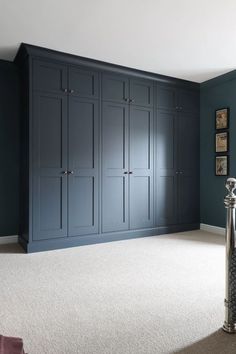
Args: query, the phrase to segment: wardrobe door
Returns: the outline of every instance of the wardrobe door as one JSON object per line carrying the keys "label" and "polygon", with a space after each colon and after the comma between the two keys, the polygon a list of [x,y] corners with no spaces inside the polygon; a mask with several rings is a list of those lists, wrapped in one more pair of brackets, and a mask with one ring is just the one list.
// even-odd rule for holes
{"label": "wardrobe door", "polygon": [[199,92],[197,92],[193,90],[187,90],[182,89],[178,90],[178,108],[180,111],[198,114],[199,112],[200,101],[199,96]]}
{"label": "wardrobe door", "polygon": [[176,89],[170,86],[164,85],[158,85],[157,88],[157,98],[156,96],[157,107],[158,109],[175,110],[177,109],[177,94]]}
{"label": "wardrobe door", "polygon": [[41,93],[35,93],[33,103],[32,141],[33,186],[33,240],[38,240],[55,238],[67,236],[67,177],[65,173],[67,166],[67,98],[53,94]]}
{"label": "wardrobe door", "polygon": [[178,113],[178,161],[179,171],[178,178],[179,180],[178,195],[179,223],[190,223],[199,222],[199,121],[198,117],[193,114],[185,113]]}
{"label": "wardrobe door", "polygon": [[129,96],[131,105],[138,105],[148,107],[153,107],[153,83],[151,80],[131,79],[130,80],[130,92]]}
{"label": "wardrobe door", "polygon": [[130,107],[130,145],[129,168],[130,203],[130,228],[133,229],[145,228],[153,226],[153,113],[152,109],[137,106],[135,107]]}
{"label": "wardrobe door", "polygon": [[128,230],[128,149],[128,107],[125,105],[107,102],[103,102],[102,117],[102,232]]}
{"label": "wardrobe door", "polygon": [[33,90],[39,90],[45,92],[60,94],[67,91],[67,67],[63,65],[56,63],[46,61],[42,60],[33,60]]}
{"label": "wardrobe door", "polygon": [[157,218],[156,222],[158,226],[166,226],[177,223],[177,192],[178,188],[177,179],[177,128],[177,117],[175,112],[164,110],[158,110],[157,113],[156,138],[156,154],[157,174],[156,197],[156,206]]}
{"label": "wardrobe door", "polygon": [[68,188],[69,192],[68,205],[68,232],[69,236],[73,236],[98,233],[98,120],[99,116],[98,109],[98,101],[74,97],[69,97],[69,121],[68,128],[69,132],[68,137],[69,154],[68,171]]}
{"label": "wardrobe door", "polygon": [[69,93],[80,97],[94,98],[98,98],[99,90],[99,85],[98,74],[96,71],[92,71],[88,69],[79,67],[70,67],[69,69],[68,82],[68,89]]}
{"label": "wardrobe door", "polygon": [[102,96],[103,100],[116,102],[119,103],[128,103],[129,101],[129,81],[127,77],[125,76],[119,75],[113,74],[115,75],[109,74],[103,74],[102,81]]}
{"label": "wardrobe door", "polygon": [[178,205],[179,215],[179,223],[186,224],[199,223],[199,177],[198,173],[192,174],[184,173],[183,175],[179,175],[178,187],[179,195],[178,201],[179,201]]}

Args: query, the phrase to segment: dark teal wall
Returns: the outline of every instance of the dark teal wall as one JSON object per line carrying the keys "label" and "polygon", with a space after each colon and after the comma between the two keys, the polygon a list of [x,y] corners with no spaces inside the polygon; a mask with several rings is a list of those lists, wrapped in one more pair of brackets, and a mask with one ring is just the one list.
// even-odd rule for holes
{"label": "dark teal wall", "polygon": [[215,149],[214,145],[215,141],[215,110],[219,108],[226,107],[230,107],[230,127],[229,131],[230,152],[230,176],[236,176],[236,71],[230,73],[206,82],[201,85],[201,124],[200,135],[201,157],[201,170],[200,174],[201,192],[201,223],[217,226],[225,227],[225,211],[223,201],[226,191],[224,185],[227,177],[219,176],[215,176]]}
{"label": "dark teal wall", "polygon": [[10,235],[14,235],[18,233],[18,229],[19,191],[19,110],[19,83],[17,70],[13,63],[0,60],[0,236]]}

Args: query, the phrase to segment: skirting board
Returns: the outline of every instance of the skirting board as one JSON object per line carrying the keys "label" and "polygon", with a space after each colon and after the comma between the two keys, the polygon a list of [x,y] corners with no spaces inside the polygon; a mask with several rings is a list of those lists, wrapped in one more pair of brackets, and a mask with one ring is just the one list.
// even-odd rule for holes
{"label": "skirting board", "polygon": [[18,235],[13,235],[11,236],[3,236],[1,237],[0,235],[0,245],[4,244],[17,243],[18,241]]}
{"label": "skirting board", "polygon": [[[215,226],[202,223],[201,222],[200,227],[201,230],[225,236],[225,228]],[[4,244],[17,243],[18,241],[18,235],[13,235],[11,236],[0,236],[0,245]]]}
{"label": "skirting board", "polygon": [[[217,234],[224,236],[225,234],[225,228],[214,226],[202,223],[200,225],[200,229],[204,231],[205,231]],[[18,241],[18,235],[14,235],[10,236],[0,236],[0,245],[5,244],[13,243],[17,243]]]}
{"label": "skirting board", "polygon": [[204,231],[205,231],[217,234],[224,236],[225,236],[225,228],[214,226],[206,224],[201,223],[200,225],[200,229]]}

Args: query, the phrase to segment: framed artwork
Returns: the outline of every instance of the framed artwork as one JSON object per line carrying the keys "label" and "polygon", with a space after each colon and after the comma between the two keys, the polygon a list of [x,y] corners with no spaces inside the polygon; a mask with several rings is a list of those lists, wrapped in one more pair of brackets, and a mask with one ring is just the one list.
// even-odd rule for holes
{"label": "framed artwork", "polygon": [[228,164],[228,157],[227,155],[225,156],[216,156],[215,159],[215,172],[216,176],[227,176],[228,174],[229,167]]}
{"label": "framed artwork", "polygon": [[216,153],[221,152],[228,152],[229,141],[228,136],[228,132],[223,132],[219,133],[216,133],[215,136],[215,151]]}
{"label": "framed artwork", "polygon": [[215,128],[216,130],[223,129],[228,129],[229,127],[229,108],[223,108],[215,111]]}

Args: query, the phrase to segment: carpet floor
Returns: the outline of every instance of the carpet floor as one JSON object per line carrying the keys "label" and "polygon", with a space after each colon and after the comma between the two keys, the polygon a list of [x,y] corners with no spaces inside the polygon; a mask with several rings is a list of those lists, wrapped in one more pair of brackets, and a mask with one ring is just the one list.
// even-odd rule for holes
{"label": "carpet floor", "polygon": [[196,354],[236,354],[236,335],[225,334],[221,329],[224,319],[224,237],[200,231],[193,231],[168,235],[128,240],[25,255],[17,245],[0,245],[0,334],[8,336],[18,336],[23,338],[26,352],[30,354],[165,354],[169,353]]}

